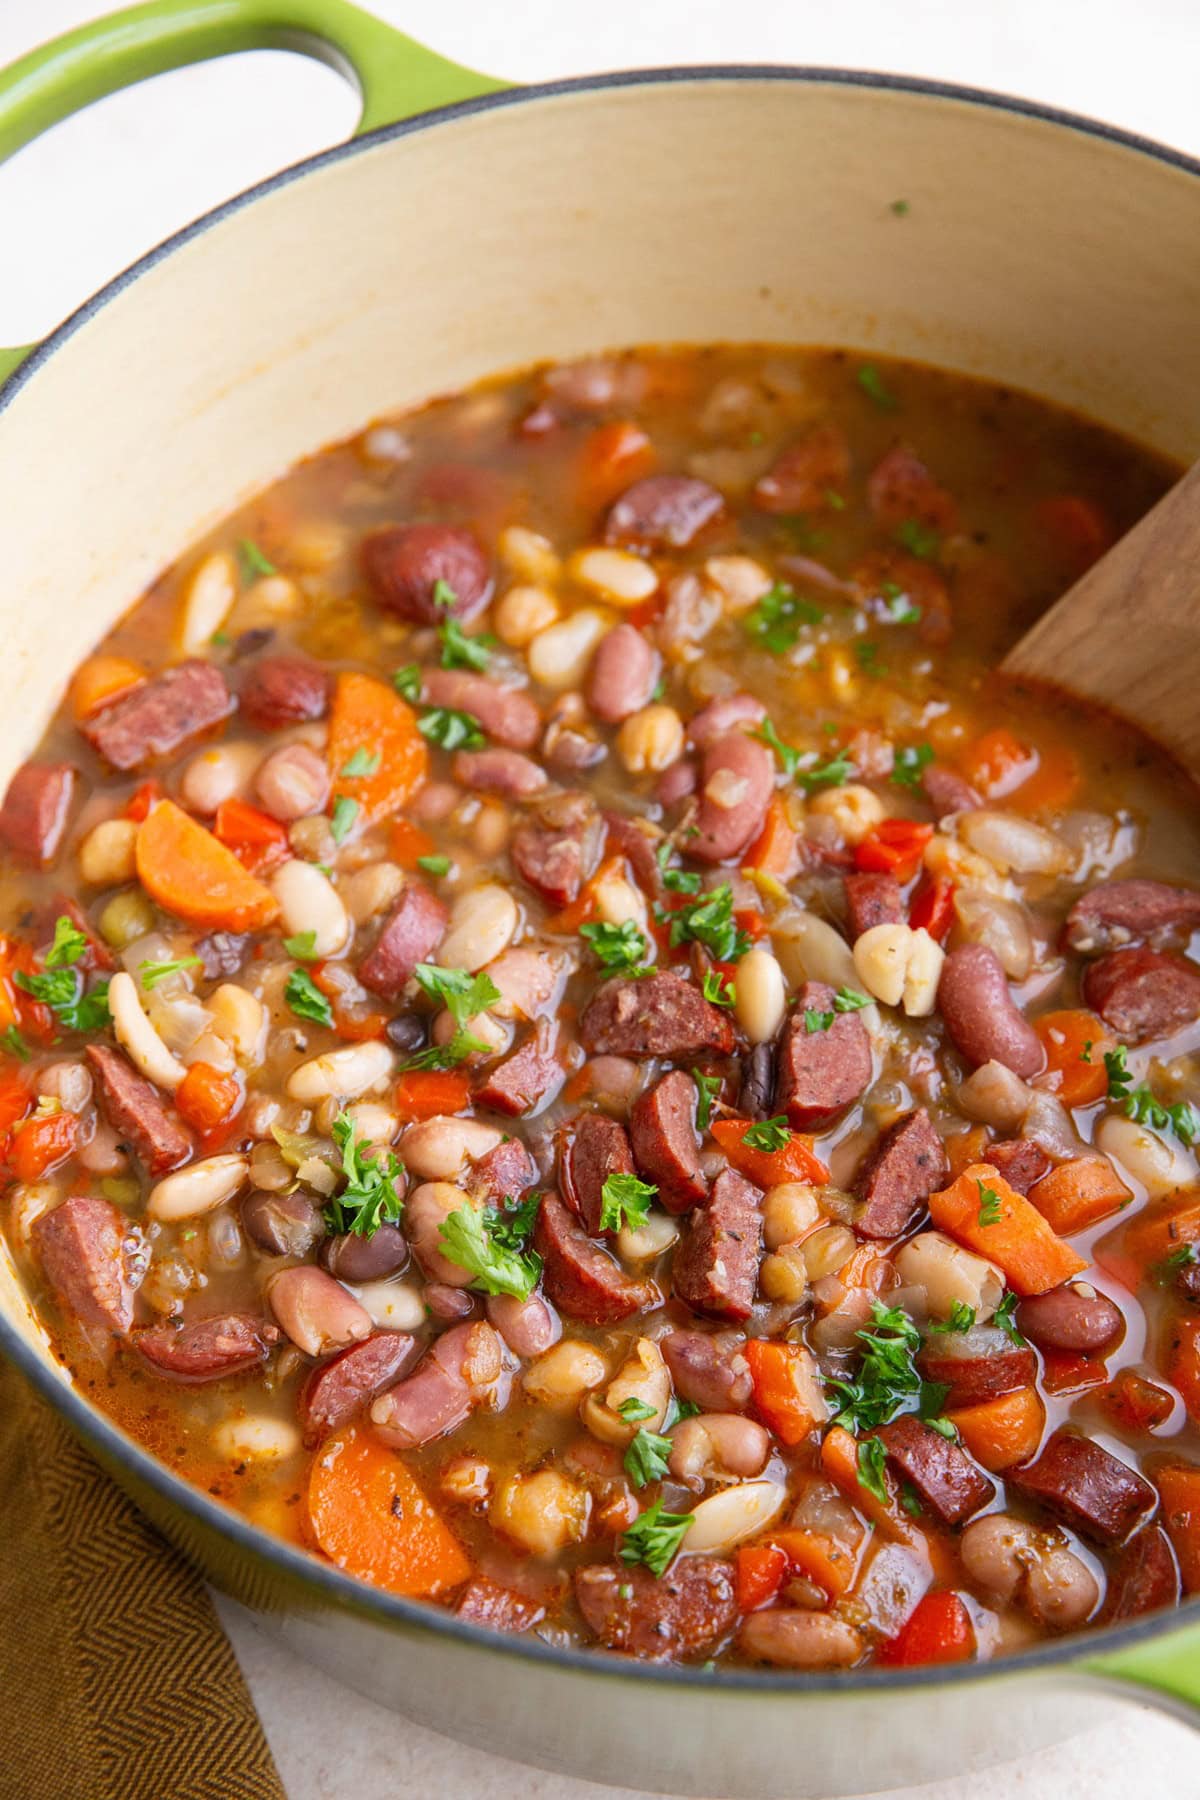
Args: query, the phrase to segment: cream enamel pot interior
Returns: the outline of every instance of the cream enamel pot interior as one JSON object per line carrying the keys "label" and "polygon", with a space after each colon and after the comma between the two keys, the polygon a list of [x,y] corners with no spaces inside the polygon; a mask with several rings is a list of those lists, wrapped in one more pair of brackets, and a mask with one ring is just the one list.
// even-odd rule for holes
{"label": "cream enamel pot interior", "polygon": [[[445,62],[336,0],[168,0],[89,28],[0,77],[0,155],[96,94],[176,63],[256,44],[289,45],[355,67],[373,130],[274,179],[191,227],[106,289],[16,367],[0,394],[6,704],[0,719],[0,780],[36,743],[71,667],[197,533],[288,464],[383,412],[520,364],[637,342],[746,339],[839,342],[932,361],[1030,389],[1189,459],[1200,447],[1200,167],[1158,147],[1011,101],[904,80],[817,70],[736,68],[623,74],[515,92]],[[263,1534],[170,1475],[92,1409],[51,1360],[10,1266],[0,1266],[0,1347],[22,1367],[165,1532],[302,1655],[403,1713],[497,1753],[600,1781],[722,1797],[854,1794],[983,1766],[1064,1737],[1109,1709],[1115,1693],[1156,1698],[1184,1715],[1200,1701],[1200,1605],[979,1668],[818,1676],[664,1670],[494,1638],[436,1611],[372,1592]],[[391,126],[382,121],[431,102],[443,108]]]}

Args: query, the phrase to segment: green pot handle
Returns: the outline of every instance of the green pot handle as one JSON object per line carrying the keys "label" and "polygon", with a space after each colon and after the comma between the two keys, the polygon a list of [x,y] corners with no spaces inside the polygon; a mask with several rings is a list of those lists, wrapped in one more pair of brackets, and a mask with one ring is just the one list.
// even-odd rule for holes
{"label": "green pot handle", "polygon": [[1155,1704],[1194,1725],[1200,1724],[1200,1625],[1192,1625],[1150,1639],[1123,1650],[1082,1659],[1077,1666],[1084,1674],[1111,1682],[1128,1696]]}
{"label": "green pot handle", "polygon": [[[265,48],[298,51],[325,62],[355,83],[363,101],[355,135],[510,85],[450,61],[346,0],[149,0],[97,20],[53,40],[0,71],[0,162],[6,159],[50,127],[98,99],[160,73],[227,54]],[[4,380],[36,346],[0,350],[0,381]]]}

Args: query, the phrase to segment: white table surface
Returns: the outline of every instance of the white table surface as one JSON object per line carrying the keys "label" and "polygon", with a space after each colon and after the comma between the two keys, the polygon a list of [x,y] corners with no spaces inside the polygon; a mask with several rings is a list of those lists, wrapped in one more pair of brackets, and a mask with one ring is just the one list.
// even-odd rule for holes
{"label": "white table surface", "polygon": [[[1016,93],[1103,118],[1200,155],[1196,78],[1200,19],[1194,0],[823,0],[606,0],[602,6],[575,0],[374,0],[375,10],[452,57],[518,81],[615,68],[686,62],[781,61],[883,69],[925,75]],[[293,56],[261,55],[182,72],[108,101],[59,128],[0,172],[0,345],[36,339],[96,287],[176,227],[275,169],[347,135],[356,117],[355,101],[338,76]],[[618,1791],[532,1772],[425,1732],[340,1688],[269,1641],[240,1608],[222,1600],[221,1609],[271,1741],[290,1800],[402,1800],[435,1792],[452,1800],[619,1800]],[[982,1776],[905,1792],[909,1800],[1200,1800],[1200,1765],[1193,1736],[1182,1726],[1141,1708],[1114,1704],[1112,1719],[1089,1736]],[[0,0],[0,62],[107,9],[97,0]]]}

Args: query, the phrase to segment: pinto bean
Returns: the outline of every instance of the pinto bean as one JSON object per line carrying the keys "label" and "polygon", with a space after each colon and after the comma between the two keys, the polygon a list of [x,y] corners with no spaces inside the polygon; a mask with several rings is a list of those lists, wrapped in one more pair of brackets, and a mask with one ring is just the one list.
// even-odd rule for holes
{"label": "pinto bean", "polygon": [[967,1524],[958,1547],[969,1580],[991,1600],[1022,1605],[1038,1623],[1066,1631],[1084,1622],[1092,1613],[1099,1597],[1098,1585],[1087,1566],[1053,1535],[1003,1513],[993,1513]]}
{"label": "pinto bean", "polygon": [[696,1330],[681,1330],[670,1333],[659,1342],[679,1394],[707,1412],[742,1412],[749,1403],[752,1389],[749,1367],[743,1353],[745,1341],[741,1334],[713,1333]]}
{"label": "pinto bean", "polygon": [[419,1341],[409,1333],[385,1330],[373,1332],[369,1337],[341,1351],[312,1371],[298,1394],[297,1407],[306,1443],[314,1443],[329,1433],[340,1428],[383,1389],[400,1378],[415,1359]]}
{"label": "pinto bean", "polygon": [[704,750],[696,821],[697,835],[688,839],[688,855],[707,863],[720,863],[741,854],[761,832],[775,781],[774,762],[767,748],[738,731],[711,739]]}
{"label": "pinto bean", "polygon": [[1191,931],[1200,925],[1200,892],[1149,880],[1129,880],[1101,883],[1076,901],[1067,917],[1064,934],[1067,947],[1083,955],[1093,955],[1118,949],[1140,939],[1156,946],[1173,933]]}
{"label": "pinto bean", "polygon": [[1013,1003],[1004,971],[994,953],[981,945],[965,945],[951,951],[943,964],[938,990],[938,1003],[947,1032],[958,1051],[975,1067],[994,1059],[1025,1080],[1039,1073],[1045,1065],[1045,1052],[1038,1035]]}
{"label": "pinto bean", "polygon": [[368,1237],[347,1233],[327,1238],[321,1248],[321,1263],[337,1280],[355,1285],[382,1279],[399,1272],[406,1266],[409,1254],[408,1242],[397,1225],[385,1221]]}
{"label": "pinto bean", "polygon": [[276,731],[288,725],[317,720],[323,717],[328,707],[329,677],[326,670],[309,659],[298,655],[279,654],[260,657],[246,672],[242,680],[239,697],[241,714],[251,724],[263,731]]}
{"label": "pinto bean", "polygon": [[618,724],[650,703],[661,669],[661,658],[644,634],[632,624],[622,622],[604,636],[593,653],[585,687],[585,698],[592,713],[605,724]]}
{"label": "pinto bean", "polygon": [[523,1358],[540,1356],[562,1337],[562,1323],[546,1300],[535,1294],[524,1300],[508,1295],[494,1295],[487,1298],[485,1308],[488,1319],[514,1354]]}
{"label": "pinto bean", "polygon": [[438,1339],[411,1375],[375,1400],[369,1413],[382,1438],[398,1450],[412,1449],[445,1435],[457,1426],[494,1389],[502,1374],[502,1358],[499,1340],[491,1326],[477,1321],[453,1327]]}
{"label": "pinto bean", "polygon": [[[465,621],[486,607],[493,587],[486,556],[473,533],[463,528],[431,522],[384,527],[367,535],[361,553],[363,572],[377,600],[389,610],[420,624],[433,624],[446,613]],[[448,588],[454,598],[443,604]]]}
{"label": "pinto bean", "polygon": [[770,1436],[763,1426],[736,1413],[717,1412],[697,1415],[681,1422],[671,1432],[670,1473],[681,1483],[699,1489],[708,1479],[725,1477],[752,1478],[762,1473],[770,1453]]}
{"label": "pinto bean", "polygon": [[1088,1354],[1113,1344],[1125,1325],[1119,1307],[1085,1283],[1073,1282],[1021,1300],[1016,1315],[1020,1331],[1041,1349]]}
{"label": "pinto bean", "polygon": [[329,794],[329,775],[326,761],[306,744],[285,745],[268,757],[255,775],[255,794],[266,812],[282,822],[289,823],[323,810]]}
{"label": "pinto bean", "polygon": [[743,1620],[738,1635],[738,1643],[743,1652],[752,1659],[791,1669],[850,1668],[864,1652],[864,1641],[852,1626],[828,1614],[792,1608],[774,1607],[750,1615]]}
{"label": "pinto bean", "polygon": [[433,669],[425,671],[423,679],[424,697],[429,704],[468,713],[478,719],[488,737],[498,745],[518,751],[531,749],[538,739],[541,728],[541,718],[537,705],[528,694],[482,675],[462,670]]}
{"label": "pinto bean", "polygon": [[517,751],[498,748],[475,751],[457,751],[453,761],[454,779],[465,789],[498,794],[515,799],[527,799],[544,791],[549,786],[549,780],[543,768],[529,757]]}
{"label": "pinto bean", "polygon": [[668,474],[647,477],[631,485],[610,508],[604,528],[607,542],[633,544],[652,550],[672,550],[688,546],[704,527],[715,521],[724,510],[723,496],[708,483],[690,477]]}
{"label": "pinto bean", "polygon": [[730,695],[720,696],[711,700],[692,717],[687,726],[687,739],[696,750],[704,750],[715,740],[727,736],[733,731],[761,724],[766,715],[766,710],[762,702],[749,693],[737,692]]}
{"label": "pinto bean", "polygon": [[405,1230],[419,1265],[429,1278],[453,1286],[467,1286],[473,1278],[470,1273],[448,1258],[440,1229],[450,1214],[472,1205],[470,1197],[461,1189],[445,1181],[433,1181],[420,1184],[407,1198],[404,1216]]}
{"label": "pinto bean", "polygon": [[0,837],[12,854],[33,865],[42,866],[52,862],[61,844],[78,785],[78,771],[69,763],[43,763],[30,761],[21,765],[11,778],[0,811]]}
{"label": "pinto bean", "polygon": [[372,1324],[369,1314],[331,1275],[311,1265],[297,1265],[282,1271],[273,1277],[267,1288],[267,1295],[276,1318],[292,1342],[307,1355],[318,1356],[369,1336]]}
{"label": "pinto bean", "polygon": [[466,1289],[443,1283],[432,1282],[426,1285],[423,1295],[423,1301],[428,1314],[433,1318],[452,1323],[472,1317],[476,1312],[476,1299]]}
{"label": "pinto bean", "polygon": [[631,1141],[636,1164],[659,1190],[660,1201],[667,1210],[676,1214],[687,1211],[705,1196],[708,1186],[700,1164],[700,1146],[695,1124],[697,1092],[692,1076],[675,1069],[647,1089],[635,1103],[630,1120]]}
{"label": "pinto bean", "polygon": [[267,1355],[270,1343],[280,1334],[255,1316],[239,1314],[228,1314],[178,1323],[165,1323],[138,1331],[132,1340],[136,1349],[155,1370],[182,1382],[195,1383],[218,1380],[261,1363]]}
{"label": "pinto bean", "polygon": [[1082,980],[1083,1000],[1127,1043],[1138,1044],[1159,1039],[1200,1017],[1200,967],[1182,956],[1141,948],[1114,951],[1089,965]]}
{"label": "pinto bean", "polygon": [[322,1237],[324,1229],[319,1211],[305,1195],[299,1192],[283,1193],[255,1190],[242,1201],[241,1212],[242,1226],[256,1246],[270,1256],[305,1256]]}

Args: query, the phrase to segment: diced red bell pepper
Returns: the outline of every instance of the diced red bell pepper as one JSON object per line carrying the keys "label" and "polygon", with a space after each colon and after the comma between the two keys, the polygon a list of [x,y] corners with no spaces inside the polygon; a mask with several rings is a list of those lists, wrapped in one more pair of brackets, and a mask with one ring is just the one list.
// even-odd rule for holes
{"label": "diced red bell pepper", "polygon": [[164,797],[162,785],[157,779],[149,779],[138,786],[127,802],[125,808],[125,817],[138,823],[143,822],[154,805]]}
{"label": "diced red bell pepper", "polygon": [[191,1065],[175,1094],[175,1105],[187,1123],[202,1133],[213,1131],[234,1115],[241,1103],[241,1090],[236,1077],[200,1060]]}
{"label": "diced red bell pepper", "polygon": [[924,1595],[899,1633],[879,1646],[876,1653],[876,1663],[885,1666],[914,1666],[957,1663],[972,1660],[976,1651],[975,1634],[969,1613],[962,1599],[953,1592],[938,1591]]}
{"label": "diced red bell pepper", "polygon": [[75,1150],[77,1135],[78,1121],[74,1113],[62,1110],[40,1117],[31,1118],[14,1127],[8,1157],[9,1164],[18,1181],[28,1183],[36,1181],[63,1161]]}
{"label": "diced red bell pepper", "polygon": [[284,826],[269,815],[234,797],[222,803],[217,811],[214,823],[214,835],[230,849],[250,873],[260,875],[282,863],[290,854],[288,834]]}
{"label": "diced red bell pepper", "polygon": [[901,882],[909,880],[917,873],[925,848],[933,834],[933,824],[901,818],[883,819],[855,849],[855,865],[863,872],[890,872]]}
{"label": "diced red bell pepper", "polygon": [[915,929],[924,928],[930,937],[941,943],[950,929],[955,917],[954,907],[955,885],[944,877],[924,875],[920,881],[910,904],[909,923]]}
{"label": "diced red bell pepper", "polygon": [[735,1593],[739,1612],[746,1613],[759,1609],[774,1599],[781,1589],[790,1569],[789,1557],[780,1546],[773,1544],[754,1544],[737,1549],[735,1559]]}

